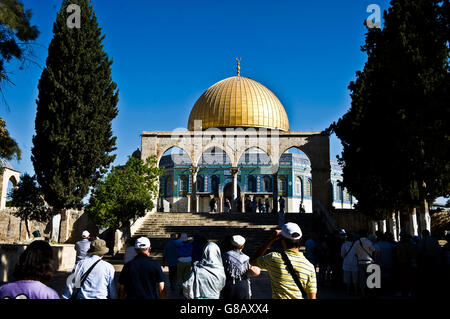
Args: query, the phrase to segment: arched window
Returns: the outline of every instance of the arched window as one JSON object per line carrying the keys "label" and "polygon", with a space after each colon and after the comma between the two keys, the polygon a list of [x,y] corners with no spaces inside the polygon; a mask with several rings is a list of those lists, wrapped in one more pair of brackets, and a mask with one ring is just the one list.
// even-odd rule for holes
{"label": "arched window", "polygon": [[180,176],[179,189],[180,196],[181,195],[183,195],[187,194],[188,190],[188,179],[187,177],[183,175],[184,176]]}
{"label": "arched window", "polygon": [[306,196],[308,197],[312,197],[312,182],[310,178],[308,178],[306,184]]}
{"label": "arched window", "polygon": [[256,180],[254,176],[250,175],[248,175],[248,191],[251,192],[256,192]]}
{"label": "arched window", "polygon": [[205,190],[204,183],[205,185],[204,181],[204,177],[202,176],[198,176],[197,179],[197,192],[204,192]]}
{"label": "arched window", "polygon": [[285,195],[286,193],[286,178],[284,176],[280,176],[278,179],[278,193],[281,195]]}
{"label": "arched window", "polygon": [[219,185],[220,181],[218,176],[217,175],[213,175],[211,178],[211,187],[212,193],[218,193],[219,189]]}
{"label": "arched window", "polygon": [[270,192],[272,191],[271,178],[268,176],[264,176],[263,181],[263,188],[264,192]]}
{"label": "arched window", "polygon": [[295,180],[295,192],[297,196],[301,196],[303,199],[303,182],[301,178],[302,177],[297,176]]}

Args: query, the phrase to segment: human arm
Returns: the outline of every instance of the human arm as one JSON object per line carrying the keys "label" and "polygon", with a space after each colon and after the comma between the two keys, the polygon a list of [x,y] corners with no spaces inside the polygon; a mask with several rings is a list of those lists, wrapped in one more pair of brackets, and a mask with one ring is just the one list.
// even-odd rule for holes
{"label": "human arm", "polygon": [[126,293],[125,286],[121,284],[119,287],[118,299],[125,299],[126,295]]}
{"label": "human arm", "polygon": [[159,284],[158,282],[158,288],[160,299],[167,299],[167,296],[165,287],[164,282],[160,282]]}
{"label": "human arm", "polygon": [[129,265],[125,264],[120,274],[118,282],[119,282],[119,287],[118,298],[121,299],[125,299],[126,297],[126,288],[128,281],[128,266]]}
{"label": "human arm", "polygon": [[118,298],[118,294],[116,282],[115,273],[113,266],[112,268],[108,285],[107,290],[108,288],[108,299],[116,299]]}
{"label": "human arm", "polygon": [[255,253],[250,259],[250,265],[255,266],[257,266],[257,259],[262,256],[264,255],[267,250],[274,242],[280,238],[281,230],[275,230],[269,238]]}
{"label": "human arm", "polygon": [[251,274],[249,275],[255,276],[259,276],[261,271],[260,267],[254,266],[251,265],[248,271]]}

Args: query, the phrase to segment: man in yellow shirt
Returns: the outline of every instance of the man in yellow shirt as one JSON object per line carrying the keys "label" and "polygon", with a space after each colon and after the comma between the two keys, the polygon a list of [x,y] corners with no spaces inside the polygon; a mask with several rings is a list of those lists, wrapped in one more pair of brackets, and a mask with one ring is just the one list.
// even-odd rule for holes
{"label": "man in yellow shirt", "polygon": [[[316,279],[316,275],[314,267],[299,250],[302,233],[300,227],[294,223],[288,223],[283,225],[282,230],[276,230],[264,245],[254,254],[250,260],[250,264],[265,269],[269,272],[271,283],[273,299],[316,299],[317,288]],[[294,272],[303,288],[307,296],[304,296],[290,273],[281,253],[277,252],[272,252],[264,255],[268,248],[279,239],[281,239],[284,252],[293,266]]]}

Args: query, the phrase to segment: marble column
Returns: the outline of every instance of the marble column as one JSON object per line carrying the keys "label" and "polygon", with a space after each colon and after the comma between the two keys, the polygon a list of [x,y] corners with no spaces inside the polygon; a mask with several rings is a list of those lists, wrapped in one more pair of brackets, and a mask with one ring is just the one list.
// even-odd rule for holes
{"label": "marble column", "polygon": [[[232,174],[233,183],[232,206],[232,210],[236,212],[237,210],[237,201],[238,191],[237,180],[239,169],[238,167],[231,167],[230,170],[231,176]],[[241,204],[244,205],[244,203]]]}
{"label": "marble column", "polygon": [[373,234],[378,230],[378,226],[377,221],[375,221],[371,220],[370,222],[369,220],[369,233]]}
{"label": "marble column", "polygon": [[274,173],[273,176],[272,189],[273,193],[272,202],[272,212],[274,213],[278,213],[278,173]]}
{"label": "marble column", "polygon": [[412,208],[410,211],[409,218],[410,218],[409,223],[409,231],[412,237],[413,236],[418,236],[418,226],[417,219],[416,208]]}
{"label": "marble column", "polygon": [[431,218],[429,214],[429,209],[428,204],[426,200],[424,200],[422,204],[421,204],[419,208],[420,215],[420,231],[427,230],[431,233]]}
{"label": "marble column", "polygon": [[218,204],[219,208],[219,212],[224,212],[224,196],[223,192],[219,192],[218,194],[219,198],[219,206]]}
{"label": "marble column", "polygon": [[383,233],[386,233],[387,229],[386,224],[386,220],[383,220],[379,221],[378,229]]}
{"label": "marble column", "polygon": [[195,208],[195,212],[198,213],[199,211],[200,199],[200,195],[197,195],[196,193]]}
{"label": "marble column", "polygon": [[191,195],[189,194],[186,195],[187,199],[187,211],[188,213],[191,212]]}
{"label": "marble column", "polygon": [[393,212],[390,216],[387,221],[388,225],[388,230],[393,236],[395,241],[398,241],[399,239],[398,240],[397,224],[395,212]]}
{"label": "marble column", "polygon": [[245,213],[245,193],[241,192],[241,204],[242,202],[241,209],[241,213]]}
{"label": "marble column", "polygon": [[190,169],[191,173],[192,183],[192,190],[191,195],[192,193],[192,199],[194,208],[194,212],[198,212],[197,195],[196,193],[197,189],[197,179],[198,167],[194,166],[193,165]]}

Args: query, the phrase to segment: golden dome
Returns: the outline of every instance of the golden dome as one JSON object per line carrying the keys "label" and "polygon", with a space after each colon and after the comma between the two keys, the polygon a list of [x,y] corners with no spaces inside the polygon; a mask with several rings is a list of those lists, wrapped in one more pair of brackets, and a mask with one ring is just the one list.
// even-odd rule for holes
{"label": "golden dome", "polygon": [[238,76],[230,77],[218,82],[206,90],[200,97],[195,104],[189,116],[188,127],[189,130],[194,130],[194,120],[202,120],[202,129],[212,128],[241,127],[259,127],[277,129],[284,131],[289,131],[289,124],[287,115],[283,106],[276,96],[267,88],[263,85],[249,78]]}

